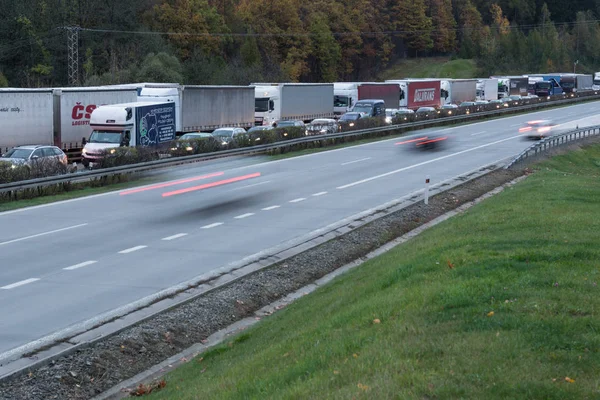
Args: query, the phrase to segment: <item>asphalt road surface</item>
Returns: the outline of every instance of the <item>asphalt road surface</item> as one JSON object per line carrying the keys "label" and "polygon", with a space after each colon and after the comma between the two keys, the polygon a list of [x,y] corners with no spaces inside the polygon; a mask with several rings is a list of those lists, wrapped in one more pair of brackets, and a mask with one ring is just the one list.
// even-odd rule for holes
{"label": "asphalt road surface", "polygon": [[[272,162],[259,162],[255,159],[219,161],[163,171],[164,183],[25,209],[0,213],[0,308],[4,311],[0,327],[0,353],[17,347],[258,252],[330,224],[344,218],[423,188],[426,174],[436,183],[517,154],[530,145],[517,131],[522,123],[534,119],[551,119],[562,124],[564,129],[600,124],[600,117],[595,117],[600,103],[595,102],[456,127],[424,130],[405,137]],[[440,151],[416,151],[411,141],[432,134],[448,137]]]}

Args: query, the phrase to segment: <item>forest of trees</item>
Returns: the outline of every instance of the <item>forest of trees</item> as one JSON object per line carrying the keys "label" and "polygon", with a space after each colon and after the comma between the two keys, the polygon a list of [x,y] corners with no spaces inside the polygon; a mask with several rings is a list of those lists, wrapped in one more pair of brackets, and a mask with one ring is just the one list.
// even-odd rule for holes
{"label": "forest of trees", "polygon": [[402,58],[438,55],[476,59],[482,75],[539,72],[572,71],[575,60],[579,61],[578,70],[590,72],[600,68],[600,0],[401,0],[51,0],[0,0],[0,86],[23,87],[63,86],[68,84],[67,26],[79,26],[79,84],[88,85],[156,81],[192,84],[247,84],[253,81],[298,81],[307,82],[372,79],[389,65]]}

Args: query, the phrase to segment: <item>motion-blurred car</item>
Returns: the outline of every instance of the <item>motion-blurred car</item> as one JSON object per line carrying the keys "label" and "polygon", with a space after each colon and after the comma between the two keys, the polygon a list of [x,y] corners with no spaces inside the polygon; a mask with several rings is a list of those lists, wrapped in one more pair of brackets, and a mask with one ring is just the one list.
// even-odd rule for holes
{"label": "motion-blurred car", "polygon": [[518,95],[512,95],[508,97],[513,104],[514,105],[518,105],[523,104],[524,101],[522,96]]}
{"label": "motion-blurred car", "polygon": [[306,126],[306,134],[311,135],[328,134],[335,133],[339,131],[339,126],[337,120],[331,119],[322,118],[320,119],[316,119],[307,125]]}
{"label": "motion-blurred car", "polygon": [[549,120],[536,120],[527,122],[519,129],[519,133],[524,134],[524,137],[531,140],[540,140],[547,137],[552,136],[555,132],[557,124]]}
{"label": "motion-blurred car", "polygon": [[0,162],[10,162],[14,167],[23,165],[30,168],[34,166],[45,165],[57,167],[66,167],[68,164],[68,159],[66,154],[59,148],[55,146],[45,145],[31,145],[27,146],[19,146],[11,149],[0,158]]}
{"label": "motion-blurred car", "polygon": [[356,122],[357,121],[363,117],[363,114],[358,112],[347,112],[341,116],[338,121],[341,125],[346,125],[350,127],[351,127],[355,126]]}
{"label": "motion-blurred car", "polygon": [[213,150],[217,150],[221,146],[221,142],[210,133],[204,132],[194,132],[192,133],[187,133],[178,138],[171,149],[173,151],[185,151],[191,153],[195,152],[201,146],[206,147],[206,151]]}
{"label": "motion-blurred car", "polygon": [[221,145],[226,146],[233,142],[237,136],[244,135],[248,132],[243,128],[233,127],[226,127],[220,128],[212,132],[212,136],[218,139],[221,143]]}

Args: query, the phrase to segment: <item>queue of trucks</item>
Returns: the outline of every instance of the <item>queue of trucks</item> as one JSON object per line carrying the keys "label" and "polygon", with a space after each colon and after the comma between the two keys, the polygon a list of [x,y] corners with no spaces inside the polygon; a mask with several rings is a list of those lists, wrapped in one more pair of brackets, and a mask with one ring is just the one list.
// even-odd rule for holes
{"label": "queue of trucks", "polygon": [[65,148],[87,146],[85,153],[92,155],[104,146],[133,146],[163,143],[189,132],[209,132],[222,127],[250,128],[257,125],[270,126],[281,120],[309,122],[315,119],[337,119],[346,112],[359,110],[365,117],[385,114],[385,109],[409,109],[415,111],[422,107],[438,108],[474,101],[490,101],[512,96],[549,96],[600,88],[600,72],[593,75],[564,73],[517,76],[494,76],[483,79],[436,79],[411,78],[388,80],[383,82],[287,83],[253,83],[247,86],[199,86],[174,83],[143,83],[73,88],[27,89],[0,88],[0,149],[29,144],[52,144]]}

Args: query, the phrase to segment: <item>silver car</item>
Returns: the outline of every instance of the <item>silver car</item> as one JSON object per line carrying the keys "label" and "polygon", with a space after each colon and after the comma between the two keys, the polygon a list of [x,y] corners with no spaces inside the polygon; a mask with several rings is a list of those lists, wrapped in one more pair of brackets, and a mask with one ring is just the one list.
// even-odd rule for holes
{"label": "silver car", "polygon": [[227,145],[234,140],[236,136],[243,135],[247,133],[244,128],[232,127],[226,127],[220,128],[212,132],[212,136],[220,140],[222,145],[226,146]]}
{"label": "silver car", "polygon": [[61,166],[68,166],[68,157],[61,149],[56,146],[44,145],[30,145],[28,146],[21,146],[15,147],[10,150],[0,158],[0,161],[13,163],[13,166],[24,165],[30,168],[41,163],[49,163],[50,165]]}

